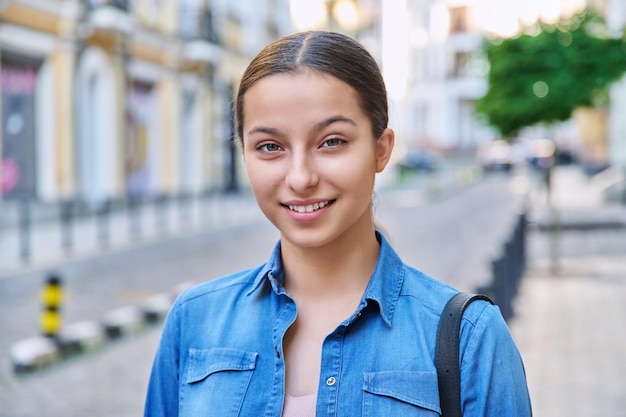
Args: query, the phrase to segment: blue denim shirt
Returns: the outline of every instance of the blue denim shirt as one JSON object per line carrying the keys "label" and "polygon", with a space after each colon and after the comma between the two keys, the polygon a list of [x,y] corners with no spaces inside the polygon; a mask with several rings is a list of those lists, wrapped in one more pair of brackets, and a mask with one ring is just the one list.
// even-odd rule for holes
{"label": "blue denim shirt", "polygon": [[[184,292],[174,304],[165,322],[162,338],[154,363],[146,401],[145,416],[241,416],[246,417],[281,416],[285,383],[285,366],[282,343],[285,333],[296,317],[296,305],[284,289],[280,247],[278,243],[269,261],[262,266],[205,283]],[[437,416],[441,413],[434,357],[437,324],[445,303],[457,291],[404,264],[382,235],[378,234],[381,248],[376,269],[356,311],[327,336],[323,344],[316,416]],[[498,308],[482,300],[469,305],[462,321],[460,348],[462,404],[465,416],[531,416],[531,409],[522,360]]]}

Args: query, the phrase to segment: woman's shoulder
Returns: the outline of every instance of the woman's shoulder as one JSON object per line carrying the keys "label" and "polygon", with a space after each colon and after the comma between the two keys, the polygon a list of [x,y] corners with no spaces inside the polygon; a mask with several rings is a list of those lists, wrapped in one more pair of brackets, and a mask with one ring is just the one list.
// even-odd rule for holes
{"label": "woman's shoulder", "polygon": [[[402,294],[408,296],[415,298],[419,303],[439,316],[441,315],[448,301],[456,294],[461,291],[444,282],[433,277],[410,266],[405,265],[405,277]],[[471,322],[478,321],[491,304],[487,301],[483,300],[476,300],[468,306],[463,317]]]}
{"label": "woman's shoulder", "polygon": [[198,298],[215,296],[219,297],[223,297],[227,294],[233,292],[233,293],[246,292],[252,289],[264,271],[265,265],[260,266],[235,272],[227,275],[222,276],[197,284],[193,285],[181,292],[177,299],[177,303],[185,303],[194,300]]}
{"label": "woman's shoulder", "polygon": [[440,315],[447,301],[455,294],[460,292],[448,284],[429,275],[409,265],[404,265],[404,280],[401,295],[408,296],[414,298],[426,307],[435,311]]}

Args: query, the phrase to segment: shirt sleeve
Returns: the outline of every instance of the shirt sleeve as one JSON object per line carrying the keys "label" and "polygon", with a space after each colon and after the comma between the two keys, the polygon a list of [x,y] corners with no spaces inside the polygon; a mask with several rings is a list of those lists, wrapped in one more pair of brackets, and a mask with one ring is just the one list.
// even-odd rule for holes
{"label": "shirt sleeve", "polygon": [[531,417],[532,412],[523,361],[498,307],[487,303],[471,303],[464,317],[461,333],[460,359],[461,367],[461,400],[464,417]]}
{"label": "shirt sleeve", "polygon": [[144,412],[144,417],[174,417],[178,415],[179,409],[179,374],[180,352],[180,332],[179,305],[175,303],[165,320],[160,343],[155,356],[148,386]]}

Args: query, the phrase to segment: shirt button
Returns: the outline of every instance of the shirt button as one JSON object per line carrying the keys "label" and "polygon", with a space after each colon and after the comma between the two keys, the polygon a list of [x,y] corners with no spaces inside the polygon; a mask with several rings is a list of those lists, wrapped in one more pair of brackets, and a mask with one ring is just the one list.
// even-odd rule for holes
{"label": "shirt button", "polygon": [[329,377],[326,381],[327,386],[334,386],[336,383],[336,378],[334,377]]}

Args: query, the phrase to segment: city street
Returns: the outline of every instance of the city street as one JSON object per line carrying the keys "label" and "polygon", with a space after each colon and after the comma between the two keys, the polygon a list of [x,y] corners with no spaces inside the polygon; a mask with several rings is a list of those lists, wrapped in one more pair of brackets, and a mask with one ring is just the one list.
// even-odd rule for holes
{"label": "city street", "polygon": [[576,416],[622,417],[626,408],[626,230],[617,231],[569,232],[562,237],[562,255],[558,274],[552,274],[546,248],[549,243],[547,235],[534,233],[531,241],[534,262],[522,284],[516,304],[517,315],[509,325],[524,359],[535,416],[557,417]]}
{"label": "city street", "polygon": [[[626,206],[603,202],[592,179],[588,179],[572,168],[565,168],[557,172],[554,200],[561,226],[560,232],[556,233],[534,229],[530,234],[529,247],[530,265],[516,301],[517,316],[510,322],[511,330],[524,359],[535,416],[565,417],[570,416],[622,417],[626,408],[626,267]],[[536,211],[537,226],[546,216],[545,206],[537,205]]]}
{"label": "city street", "polygon": [[[602,377],[591,374],[600,357],[594,350],[607,330],[616,344],[623,333],[625,282],[614,272],[624,267],[625,231],[563,232],[560,249],[562,271],[557,280],[548,273],[549,234],[533,229],[529,235],[530,273],[524,282],[511,328],[524,356],[537,416],[568,416],[563,410],[581,410],[583,405],[593,406],[598,398],[606,398],[604,416],[618,416],[624,405],[617,392],[626,380],[614,364],[617,357],[624,363],[623,335],[621,343],[602,353],[613,355],[603,361],[603,378],[610,380],[611,389],[602,389]],[[150,327],[139,333],[105,345],[99,350],[61,362],[41,371],[19,376],[13,375],[6,353],[16,341],[36,335],[40,309],[38,294],[43,276],[35,271],[0,279],[0,361],[0,417],[59,416],[140,416],[152,357],[160,335],[160,326]],[[490,260],[497,255],[523,205],[522,193],[528,185],[526,176],[492,175],[475,184],[466,184],[446,192],[433,193],[413,182],[379,191],[375,202],[378,222],[406,262],[465,291],[471,291],[490,280]],[[66,300],[62,310],[66,324],[89,319],[96,320],[115,307],[140,304],[155,294],[173,291],[177,288],[264,262],[277,238],[276,230],[259,216],[252,216],[235,224],[152,244],[67,263],[57,269],[65,283]],[[611,310],[614,320],[602,321],[604,327],[597,327],[594,338],[568,349],[566,337],[560,342],[555,331],[562,323],[569,323],[562,334],[575,334],[581,341],[587,335],[583,330],[572,333],[567,314],[578,311],[578,321],[587,309],[576,309],[576,301],[565,297],[562,311],[549,301],[561,294],[576,294],[583,302],[606,303],[607,309],[622,305],[622,312]],[[607,299],[598,299],[597,286],[586,274],[606,274],[603,268],[613,271],[613,279],[602,283]],[[577,348],[578,362],[571,364],[562,355]],[[580,370],[574,381],[584,380],[572,390],[572,381],[564,372]],[[585,386],[596,387],[596,397],[585,396]],[[580,286],[575,290],[564,290],[560,285],[569,283]],[[599,313],[587,318],[587,324],[604,316]],[[552,370],[546,368],[546,363],[554,363]]]}
{"label": "city street", "polygon": [[[56,270],[64,278],[66,298],[63,308],[63,316],[66,323],[98,318],[112,308],[132,304],[140,304],[152,295],[169,291],[185,283],[206,280],[263,262],[274,245],[277,235],[272,226],[258,216],[244,225],[212,230],[192,236],[68,264]],[[510,183],[508,177],[493,177],[483,182],[438,195],[427,195],[413,183],[378,193],[377,219],[406,261],[441,279],[469,291],[489,277],[488,264],[513,221],[512,216],[520,201],[509,193]],[[39,416],[44,409],[49,416],[131,416],[140,414],[150,365],[159,336],[158,326],[137,335],[107,345],[100,351],[75,358],[35,374],[16,377],[11,372],[7,357],[3,355],[0,398],[2,416]],[[1,323],[0,350],[6,353],[14,341],[36,335],[39,310],[38,293],[43,277],[34,272],[0,281],[0,317]]]}
{"label": "city street", "polygon": [[[348,225],[368,178],[363,160],[376,146],[376,176],[371,208],[377,226],[406,264],[465,293],[479,293],[491,297],[504,318],[523,359],[534,417],[626,417],[626,0],[434,1],[315,0],[155,1],[150,0],[0,0],[0,417],[141,417],[152,365],[165,319],[179,295],[192,286],[265,263],[281,236],[258,207],[251,187],[263,203],[275,197],[290,208],[289,218],[315,222],[330,217]],[[343,308],[324,297],[323,313],[307,326],[291,326],[286,347],[290,358],[305,356],[315,335],[320,341]],[[341,266],[368,263],[351,254],[371,253],[357,242],[324,258],[321,265],[346,277],[368,275],[354,267],[346,275]],[[281,187],[308,189],[326,183],[314,197],[282,196]],[[298,320],[308,325],[306,307],[311,292],[298,299]],[[232,329],[243,324],[226,310],[207,315],[227,320]],[[289,377],[287,385],[304,394],[311,381]],[[501,401],[484,414],[503,415]],[[410,343],[399,343],[400,352],[410,351]],[[502,358],[496,364],[504,370],[511,366]],[[367,146],[360,136],[377,137]],[[300,282],[293,273],[287,284]]]}
{"label": "city street", "polygon": [[[151,362],[160,333],[158,326],[134,336],[106,345],[100,350],[71,360],[34,374],[17,377],[12,374],[7,354],[12,343],[37,334],[40,307],[38,297],[39,285],[43,277],[26,274],[18,279],[0,281],[0,326],[3,330],[0,340],[2,367],[0,374],[0,416],[134,416],[141,415],[146,384]],[[97,320],[114,307],[138,304],[157,293],[174,290],[176,286],[192,281],[207,280],[234,270],[254,265],[263,261],[271,249],[277,236],[270,225],[258,223],[225,229],[188,238],[110,255],[69,265],[58,270],[65,282],[66,300],[63,307],[63,317],[68,324],[87,319]]]}

